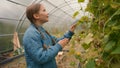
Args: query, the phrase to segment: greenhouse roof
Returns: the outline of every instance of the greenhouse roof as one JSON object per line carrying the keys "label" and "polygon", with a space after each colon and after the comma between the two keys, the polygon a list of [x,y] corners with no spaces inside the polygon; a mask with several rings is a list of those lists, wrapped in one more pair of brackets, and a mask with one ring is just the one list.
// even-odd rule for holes
{"label": "greenhouse roof", "polygon": [[[28,25],[29,23],[26,24],[25,22],[29,22],[26,18],[25,11],[27,6],[33,3],[43,3],[41,4],[45,5],[46,9],[49,14],[49,22],[51,22],[47,24],[51,24],[51,23],[55,25],[62,25],[64,23],[69,24],[67,23],[71,23],[78,18],[79,18],[84,15],[88,15],[88,13],[83,11],[85,11],[85,8],[88,2],[88,0],[86,0],[83,2],[78,3],[78,0],[2,0],[0,3],[0,22],[4,23],[8,23],[15,24],[16,28],[14,29],[20,29],[20,27],[24,25]],[[73,14],[77,11],[81,12],[80,13],[76,18],[73,18]]]}

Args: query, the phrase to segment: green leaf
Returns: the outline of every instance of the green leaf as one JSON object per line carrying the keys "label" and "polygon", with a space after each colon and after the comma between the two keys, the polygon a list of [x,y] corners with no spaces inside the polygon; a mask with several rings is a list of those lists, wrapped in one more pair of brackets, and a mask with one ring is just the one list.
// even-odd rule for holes
{"label": "green leaf", "polygon": [[106,44],[109,40],[109,36],[107,35],[105,35],[103,39],[103,42]]}
{"label": "green leaf", "polygon": [[70,65],[71,66],[75,66],[77,64],[75,62],[71,62]]}
{"label": "green leaf", "polygon": [[104,59],[102,60],[107,60],[107,59],[110,54],[111,53],[105,52],[103,52],[102,58]]}
{"label": "green leaf", "polygon": [[115,13],[115,15],[120,15],[120,9],[118,9]]}
{"label": "green leaf", "polygon": [[86,8],[85,11],[88,11],[92,13],[95,11],[93,11],[91,5],[92,7],[92,3],[88,3]]}
{"label": "green leaf", "polygon": [[86,63],[86,68],[95,68],[95,64],[94,60],[89,60],[87,64]]}
{"label": "green leaf", "polygon": [[106,24],[116,15],[119,15],[120,13],[120,9],[119,9],[115,12],[114,13],[107,21],[106,21],[104,25],[103,32],[104,32]]}
{"label": "green leaf", "polygon": [[90,46],[90,44],[83,43],[82,46],[85,50],[89,48]]}
{"label": "green leaf", "polygon": [[83,0],[78,0],[78,3],[83,2],[85,1]]}
{"label": "green leaf", "polygon": [[114,2],[113,2],[109,5],[111,5],[111,7],[115,9],[120,8],[120,3]]}
{"label": "green leaf", "polygon": [[79,13],[79,11],[77,11],[73,14],[73,18],[75,18]]}
{"label": "green leaf", "polygon": [[107,53],[108,52],[112,49],[115,44],[115,41],[109,41],[105,47],[104,49]]}
{"label": "green leaf", "polygon": [[82,23],[80,20],[75,24],[78,26]]}
{"label": "green leaf", "polygon": [[113,20],[109,21],[107,26],[110,27],[115,26],[117,22],[118,21],[114,21]]}
{"label": "green leaf", "polygon": [[82,22],[88,22],[89,20],[88,16],[82,16],[80,20]]}
{"label": "green leaf", "polygon": [[[118,48],[117,46],[115,50],[110,53],[113,54],[120,54],[120,46],[118,46]],[[120,45],[120,44],[119,43],[119,45]]]}
{"label": "green leaf", "polygon": [[98,7],[100,3],[99,4],[98,0],[92,0],[92,7]]}
{"label": "green leaf", "polygon": [[110,0],[103,0],[103,6],[105,7],[109,5],[110,4]]}
{"label": "green leaf", "polygon": [[119,30],[120,29],[120,25],[116,26],[113,26],[112,29],[115,30]]}

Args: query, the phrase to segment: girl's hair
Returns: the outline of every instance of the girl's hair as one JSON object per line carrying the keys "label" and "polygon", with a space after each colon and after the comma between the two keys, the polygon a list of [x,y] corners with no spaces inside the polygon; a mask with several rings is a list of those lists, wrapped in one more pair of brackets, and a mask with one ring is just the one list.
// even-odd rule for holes
{"label": "girl's hair", "polygon": [[33,15],[34,14],[39,12],[41,4],[39,3],[35,3],[27,7],[26,12],[26,16],[32,24],[33,22],[34,24],[35,19]]}

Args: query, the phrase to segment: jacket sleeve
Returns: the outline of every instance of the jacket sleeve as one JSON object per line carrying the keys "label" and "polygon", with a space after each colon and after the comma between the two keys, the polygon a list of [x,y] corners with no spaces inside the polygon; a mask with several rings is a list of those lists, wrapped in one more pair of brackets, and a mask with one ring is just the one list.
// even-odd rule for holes
{"label": "jacket sleeve", "polygon": [[25,37],[23,40],[23,44],[25,49],[25,51],[28,55],[29,57],[30,55],[31,59],[38,63],[43,64],[55,58],[55,57],[58,53],[61,49],[62,51],[62,49],[61,45],[57,43],[57,44],[54,45],[56,46],[49,46],[51,47],[45,50],[43,49],[42,44],[43,46],[42,42],[41,42],[37,40],[41,40],[37,37],[35,36],[30,37],[32,36],[27,36],[29,37]]}
{"label": "jacket sleeve", "polygon": [[64,37],[59,38],[57,38],[54,36],[51,37],[57,42],[60,40],[64,39],[65,38],[71,39],[71,37],[75,34],[73,32],[69,31],[67,32],[62,36]]}

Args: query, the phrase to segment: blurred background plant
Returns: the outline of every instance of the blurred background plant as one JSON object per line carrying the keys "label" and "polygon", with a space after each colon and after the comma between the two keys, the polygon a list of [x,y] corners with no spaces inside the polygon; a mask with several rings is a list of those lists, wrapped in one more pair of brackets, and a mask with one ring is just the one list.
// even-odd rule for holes
{"label": "blurred background plant", "polygon": [[[89,12],[90,14],[91,15],[81,17],[79,20],[79,22],[77,22],[78,28],[77,28],[75,36],[74,36],[71,41],[72,47],[71,45],[70,53],[71,53],[79,60],[82,65],[83,68],[120,68],[120,38],[119,40],[120,34],[120,0],[89,0],[89,4],[88,2],[87,7],[85,10],[85,12]],[[73,18],[74,18],[79,14],[81,14],[77,11],[73,14]],[[83,0],[78,0],[78,3],[85,1]],[[77,51],[77,55],[76,53]],[[84,29],[81,29],[82,28]]]}

